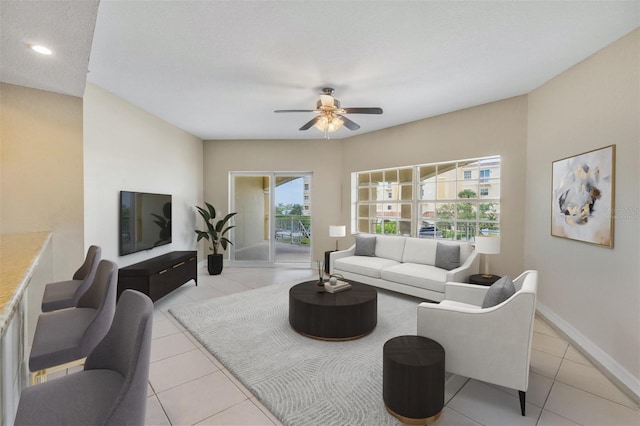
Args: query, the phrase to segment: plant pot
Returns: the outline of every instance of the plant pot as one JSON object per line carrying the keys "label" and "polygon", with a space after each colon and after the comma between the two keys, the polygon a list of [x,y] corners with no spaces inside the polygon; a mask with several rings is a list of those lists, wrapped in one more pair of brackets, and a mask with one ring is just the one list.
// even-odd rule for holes
{"label": "plant pot", "polygon": [[218,275],[222,273],[223,267],[223,254],[209,254],[208,257],[208,271],[210,275]]}

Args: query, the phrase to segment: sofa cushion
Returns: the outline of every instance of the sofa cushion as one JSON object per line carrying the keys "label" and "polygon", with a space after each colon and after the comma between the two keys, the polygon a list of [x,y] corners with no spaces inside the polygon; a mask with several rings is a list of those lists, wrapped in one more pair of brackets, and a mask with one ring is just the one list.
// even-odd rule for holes
{"label": "sofa cushion", "polygon": [[495,306],[503,302],[512,296],[515,292],[515,287],[511,279],[508,275],[506,275],[491,285],[486,294],[482,304],[482,308],[486,308],[490,307]]}
{"label": "sofa cushion", "polygon": [[383,269],[381,275],[382,279],[415,287],[431,290],[437,292],[444,293],[447,271],[431,265],[418,264],[414,263],[402,263],[394,266],[390,266]]}
{"label": "sofa cushion", "polygon": [[335,260],[334,265],[334,273],[339,273],[343,271],[349,272],[375,278],[381,278],[381,271],[385,268],[399,264],[399,262],[389,259],[375,257],[361,256],[350,256]]}
{"label": "sofa cushion", "polygon": [[[468,242],[459,242],[461,243],[457,243],[460,247],[460,265],[462,265],[471,254],[473,251],[473,246]],[[448,243],[444,243],[442,244],[446,244]]]}
{"label": "sofa cushion", "polygon": [[435,266],[437,241],[433,239],[410,238],[406,238],[402,262],[409,263],[413,263],[430,265]]}
{"label": "sofa cushion", "polygon": [[355,247],[355,251],[354,255],[359,256],[375,256],[376,239],[376,235],[356,235]]}
{"label": "sofa cushion", "polygon": [[445,244],[438,242],[436,247],[435,266],[442,269],[451,270],[456,268],[460,266],[460,245],[451,245]]}
{"label": "sofa cushion", "polygon": [[375,257],[390,259],[400,262],[402,261],[405,242],[406,238],[400,236],[376,235]]}

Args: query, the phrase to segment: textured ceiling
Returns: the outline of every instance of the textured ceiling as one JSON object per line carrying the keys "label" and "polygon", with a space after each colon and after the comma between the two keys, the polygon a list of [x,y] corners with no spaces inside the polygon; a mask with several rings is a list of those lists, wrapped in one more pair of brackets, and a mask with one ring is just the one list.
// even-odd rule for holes
{"label": "textured ceiling", "polygon": [[[333,86],[343,106],[360,107],[378,106],[384,108],[384,115],[348,115],[362,127],[355,132],[342,128],[331,138],[343,138],[521,94],[528,92],[639,26],[639,1],[302,1],[100,1],[94,33],[87,28],[75,1],[43,2],[1,0],[1,7],[30,9],[29,3],[75,4],[60,14],[57,7],[50,12],[59,16],[53,23],[54,35],[70,33],[87,43],[93,35],[88,81],[203,139],[280,139],[319,138],[323,136],[318,130],[298,131],[299,127],[313,117],[312,113],[273,114],[274,109],[314,109],[321,87]],[[57,75],[42,82],[45,89],[74,94],[64,87],[56,90],[54,85],[65,80]],[[2,56],[15,48],[5,36],[5,15],[2,11]],[[13,74],[13,83],[29,85],[15,80],[23,73],[19,66],[12,74],[2,66],[2,79]],[[70,76],[86,72],[82,64],[70,63]],[[16,31],[33,25],[29,17],[24,15]],[[66,44],[52,47],[57,52],[66,52]],[[76,79],[84,87],[82,75]]]}
{"label": "textured ceiling", "polygon": [[[50,0],[0,0],[0,81],[8,83],[82,97],[84,93],[89,57],[98,8],[98,0],[64,0],[60,1]],[[32,44],[43,44],[53,49],[55,53],[51,56],[42,56],[35,53],[28,46]]]}

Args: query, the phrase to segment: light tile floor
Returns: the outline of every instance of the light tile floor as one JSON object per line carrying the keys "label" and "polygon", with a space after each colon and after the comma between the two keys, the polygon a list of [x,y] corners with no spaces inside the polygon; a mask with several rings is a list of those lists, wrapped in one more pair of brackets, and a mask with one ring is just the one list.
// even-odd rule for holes
{"label": "light tile floor", "polygon": [[[156,303],[155,308],[147,409],[147,425],[188,425],[195,424],[218,425],[281,425],[273,415],[173,318],[167,309],[178,304],[197,302],[276,283],[289,284],[313,278],[312,270],[276,268],[240,268],[226,267],[220,276],[209,276],[203,268],[200,272],[198,286],[188,283]],[[637,405],[613,384],[573,347],[540,318],[536,317],[529,386],[527,397],[526,418],[520,415],[517,391],[470,379],[448,403],[436,425],[597,425],[640,426],[640,411]]]}

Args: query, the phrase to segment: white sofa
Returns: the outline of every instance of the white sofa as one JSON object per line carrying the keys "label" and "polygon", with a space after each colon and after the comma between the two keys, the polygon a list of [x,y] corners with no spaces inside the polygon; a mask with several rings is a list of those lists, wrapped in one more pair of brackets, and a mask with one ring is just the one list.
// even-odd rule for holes
{"label": "white sofa", "polygon": [[[375,256],[355,256],[356,244],[346,250],[331,252],[330,257],[330,273],[339,274],[348,279],[390,290],[438,302],[444,299],[445,282],[466,282],[470,275],[479,273],[479,260],[470,243],[446,240],[426,239],[398,236],[376,235]],[[436,252],[438,243],[449,245],[460,245],[460,266],[452,270],[448,270],[436,267]]]}

